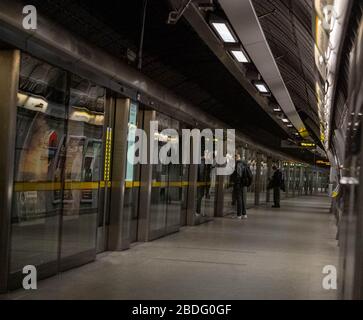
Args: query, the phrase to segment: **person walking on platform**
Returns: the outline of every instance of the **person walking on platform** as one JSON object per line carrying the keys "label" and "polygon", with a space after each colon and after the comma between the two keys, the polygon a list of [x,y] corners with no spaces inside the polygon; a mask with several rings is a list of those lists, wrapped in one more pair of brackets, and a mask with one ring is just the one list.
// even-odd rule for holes
{"label": "person walking on platform", "polygon": [[241,156],[238,154],[236,154],[236,158],[235,169],[234,173],[232,174],[233,190],[233,197],[237,205],[237,215],[238,219],[247,219],[247,213],[245,199],[246,199],[245,195],[247,191],[247,187],[251,186],[252,180],[252,172],[248,166],[247,162],[241,160]]}
{"label": "person walking on platform", "polygon": [[272,208],[280,208],[280,190],[285,188],[284,187],[283,175],[280,169],[275,165],[274,164],[272,168],[274,172],[274,173],[272,178],[270,182],[270,185],[273,190],[274,204]]}

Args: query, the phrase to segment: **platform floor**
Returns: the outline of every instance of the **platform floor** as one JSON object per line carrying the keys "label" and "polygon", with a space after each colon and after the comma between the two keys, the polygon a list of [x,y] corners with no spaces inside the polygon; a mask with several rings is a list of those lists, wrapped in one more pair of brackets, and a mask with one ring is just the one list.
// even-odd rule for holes
{"label": "platform floor", "polygon": [[336,230],[333,217],[329,212],[329,198],[321,196],[310,196],[293,199],[283,200],[281,210],[261,207],[248,210],[249,218],[245,222],[228,217],[216,219],[212,222],[200,226],[183,228],[180,232],[153,242],[138,244],[128,251],[104,253],[95,262],[40,282],[38,291],[29,292],[20,289],[4,297],[10,299],[228,299],[336,299],[336,291],[323,291],[322,284],[323,277],[322,270],[325,265],[338,265],[338,250],[335,235]]}

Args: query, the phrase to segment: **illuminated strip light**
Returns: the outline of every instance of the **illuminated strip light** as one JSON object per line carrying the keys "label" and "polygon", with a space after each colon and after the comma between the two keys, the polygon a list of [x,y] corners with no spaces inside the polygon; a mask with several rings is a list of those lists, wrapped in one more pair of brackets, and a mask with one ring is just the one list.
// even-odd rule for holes
{"label": "illuminated strip light", "polygon": [[248,63],[250,62],[246,54],[241,50],[231,50],[230,52],[237,61],[237,62],[244,63]]}
{"label": "illuminated strip light", "polygon": [[238,42],[237,38],[233,34],[230,27],[228,26],[226,22],[212,22],[211,24],[214,29],[223,42],[228,43],[236,43]]}

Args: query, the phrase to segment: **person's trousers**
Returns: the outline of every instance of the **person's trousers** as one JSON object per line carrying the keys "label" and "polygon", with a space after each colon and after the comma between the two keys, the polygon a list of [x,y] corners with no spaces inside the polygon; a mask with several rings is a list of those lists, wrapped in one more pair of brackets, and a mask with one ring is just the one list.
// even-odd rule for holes
{"label": "person's trousers", "polygon": [[239,185],[235,185],[234,188],[233,192],[234,198],[237,204],[237,215],[240,216],[245,215],[247,214],[246,209],[246,205],[245,201],[246,197],[244,197],[244,189],[243,187]]}
{"label": "person's trousers", "polygon": [[273,195],[274,193],[274,205],[278,207],[280,206],[280,188],[278,187],[274,187],[274,188],[273,191],[274,189]]}

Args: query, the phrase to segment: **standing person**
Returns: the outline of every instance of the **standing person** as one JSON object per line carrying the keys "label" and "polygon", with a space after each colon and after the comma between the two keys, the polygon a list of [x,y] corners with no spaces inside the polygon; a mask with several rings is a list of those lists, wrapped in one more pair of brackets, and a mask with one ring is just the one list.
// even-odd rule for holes
{"label": "standing person", "polygon": [[234,173],[232,174],[233,188],[233,197],[237,204],[237,215],[238,219],[247,219],[247,215],[245,199],[244,193],[246,192],[246,188],[251,185],[252,181],[252,173],[248,166],[246,162],[241,161],[241,156],[238,154],[236,154],[236,158],[235,169]]}
{"label": "standing person", "polygon": [[[202,155],[201,162],[198,166],[197,181],[199,185],[200,182],[200,186],[197,187],[197,202],[196,215],[197,217],[201,215],[202,209],[202,201],[206,194],[207,187],[206,176],[206,163],[204,155],[203,157]],[[203,211],[203,216],[205,216],[205,214]]]}
{"label": "standing person", "polygon": [[272,168],[274,172],[271,182],[271,185],[273,189],[274,203],[273,209],[274,208],[280,208],[280,190],[282,187],[283,182],[283,178],[281,170],[275,165],[274,164]]}

